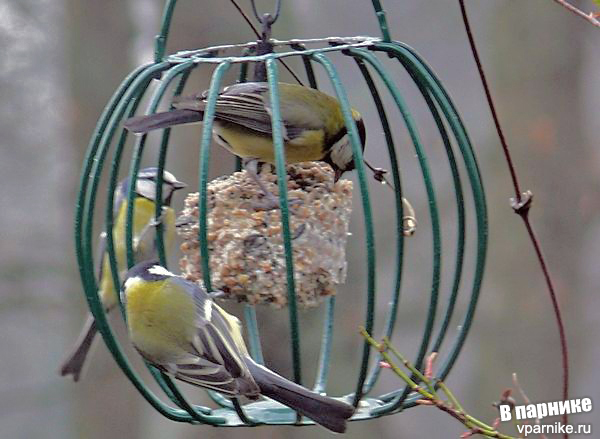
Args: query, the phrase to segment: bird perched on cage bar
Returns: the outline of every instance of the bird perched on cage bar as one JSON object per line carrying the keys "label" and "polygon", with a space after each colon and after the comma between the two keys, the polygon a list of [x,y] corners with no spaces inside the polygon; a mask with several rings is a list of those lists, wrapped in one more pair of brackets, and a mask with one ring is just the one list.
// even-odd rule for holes
{"label": "bird perched on cage bar", "polygon": [[[325,161],[333,167],[337,181],[344,172],[355,169],[352,149],[339,100],[315,89],[295,84],[279,83],[279,100],[283,129],[283,136],[287,164],[310,161]],[[224,89],[219,95],[216,102],[213,135],[217,143],[243,159],[252,159],[268,163],[274,163],[275,159],[272,135],[271,114],[271,101],[268,82],[249,82],[232,85]],[[196,95],[174,98],[173,103],[174,110],[143,116],[134,117],[125,121],[124,127],[135,133],[143,133],[176,125],[202,121],[207,102],[208,91]],[[360,113],[352,108],[352,117],[356,123],[363,151],[365,146],[366,136],[365,127]]]}
{"label": "bird perched on cage bar", "polygon": [[[187,186],[186,184],[177,180],[174,175],[166,171],[163,172],[162,213],[158,220],[154,219],[155,211],[155,203],[158,168],[149,167],[139,171],[135,188],[133,228],[133,242],[134,256],[136,261],[146,260],[155,256],[154,237],[150,230],[161,222],[164,227],[165,246],[169,247],[174,240],[175,230],[175,212],[170,206],[173,192]],[[114,249],[118,268],[121,275],[127,270],[126,255],[126,225],[128,205],[127,200],[130,182],[129,177],[120,182],[115,190],[114,205],[113,211],[116,218],[113,228]],[[97,329],[93,314],[89,313],[86,322],[72,352],[63,363],[60,370],[62,376],[72,375],[74,381],[78,381],[82,372],[85,361],[96,335]],[[117,305],[117,293],[114,288],[109,256],[106,250],[106,231],[101,234],[99,246],[100,261],[98,279],[99,287],[98,294],[107,313]]]}
{"label": "bird perched on cage bar", "polygon": [[202,287],[173,274],[155,261],[145,261],[135,266],[127,273],[121,292],[121,299],[125,307],[129,335],[133,345],[147,361],[179,380],[198,386],[214,390],[231,397],[245,396],[254,399],[262,395],[284,404],[332,431],[344,432],[346,427],[346,420],[352,416],[354,407],[346,403],[311,391],[280,376],[251,359],[245,345],[239,320],[217,305]]}

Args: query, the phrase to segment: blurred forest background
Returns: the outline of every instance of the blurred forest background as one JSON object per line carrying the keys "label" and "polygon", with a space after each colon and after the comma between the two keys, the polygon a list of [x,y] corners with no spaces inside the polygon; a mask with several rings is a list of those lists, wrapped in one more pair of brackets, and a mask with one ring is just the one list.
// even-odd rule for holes
{"label": "blurred forest background", "polygon": [[[163,418],[144,401],[114,363],[103,343],[99,342],[86,376],[77,384],[58,376],[57,369],[79,331],[86,308],[77,272],[72,239],[72,218],[80,168],[89,137],[106,102],[127,73],[142,62],[151,61],[163,0],[0,0],[0,202],[3,207],[0,216],[0,439],[53,438],[272,438],[329,437],[324,428],[295,428],[219,429],[178,424]],[[600,304],[597,297],[600,283],[600,153],[598,135],[600,100],[599,30],[549,0],[467,2],[474,30],[523,187],[536,194],[531,219],[539,233],[564,313],[571,357],[571,396],[600,398],[599,360]],[[497,415],[491,406],[516,372],[533,402],[560,400],[561,373],[557,331],[543,279],[522,224],[509,205],[512,187],[463,29],[457,1],[384,0],[392,35],[416,48],[438,74],[455,100],[472,138],[483,175],[490,215],[490,246],[480,304],[467,343],[447,382],[471,413],[489,422]],[[431,243],[426,199],[418,167],[399,116],[391,111],[407,193],[416,208],[421,228],[408,242],[396,347],[414,357],[423,327],[431,274]],[[364,258],[360,211],[357,206],[348,247],[349,279],[340,289],[331,389],[333,395],[353,390],[358,368],[360,339],[356,329],[364,314]],[[276,39],[380,34],[368,0],[284,0],[282,15],[274,29]],[[253,34],[229,2],[221,0],[180,0],[175,16],[168,51],[253,40]],[[433,169],[445,234],[444,272],[441,305],[447,297],[453,260],[454,205],[449,172],[430,115],[400,68],[387,62],[411,105]],[[447,415],[424,406],[390,417],[349,425],[348,437],[415,438],[457,438],[464,429]],[[383,317],[394,268],[392,231],[391,193],[372,182],[380,277],[378,315]],[[376,165],[388,167],[378,121],[355,66],[339,57],[341,74],[348,87],[352,104],[365,113],[368,137],[366,156]],[[285,375],[291,373],[284,312],[264,308],[260,314],[267,363]],[[197,186],[198,126],[175,130],[167,167],[181,179]],[[321,311],[302,313],[305,380],[310,383],[317,354]],[[212,176],[230,172],[233,160],[219,147],[213,149]],[[459,312],[464,312],[464,300],[469,290],[474,242],[471,238]],[[199,91],[208,85],[209,71],[199,69],[185,91]],[[399,382],[386,370],[376,393],[398,388]],[[600,409],[572,418],[572,422],[600,424]],[[192,401],[209,404],[203,391],[185,388]],[[592,1],[573,1],[586,12],[594,9]],[[125,342],[122,322],[113,317],[114,326]],[[155,150],[147,150],[148,164],[156,160]],[[258,5],[268,9],[272,2],[259,0]],[[183,199],[178,193],[174,201],[179,208]]]}

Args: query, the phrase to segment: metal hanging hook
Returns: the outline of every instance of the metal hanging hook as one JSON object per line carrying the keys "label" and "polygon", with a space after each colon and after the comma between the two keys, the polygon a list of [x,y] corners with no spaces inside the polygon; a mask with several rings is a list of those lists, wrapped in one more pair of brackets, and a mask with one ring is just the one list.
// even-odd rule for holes
{"label": "metal hanging hook", "polygon": [[275,13],[273,14],[267,13],[260,15],[256,7],[255,0],[251,0],[252,9],[254,14],[256,18],[263,26],[269,26],[275,23],[278,18],[280,14],[281,8],[281,0],[276,0],[275,9]]}
{"label": "metal hanging hook", "polygon": [[[274,15],[270,13],[264,13],[261,18],[256,7],[255,0],[251,0],[252,9],[255,16],[262,26],[260,38],[256,47],[256,55],[262,55],[273,52],[273,45],[271,41],[271,28],[272,26],[278,18],[281,10],[281,0],[276,0]],[[255,64],[253,81],[258,82],[266,82],[267,78],[267,74],[265,65],[262,61]]]}

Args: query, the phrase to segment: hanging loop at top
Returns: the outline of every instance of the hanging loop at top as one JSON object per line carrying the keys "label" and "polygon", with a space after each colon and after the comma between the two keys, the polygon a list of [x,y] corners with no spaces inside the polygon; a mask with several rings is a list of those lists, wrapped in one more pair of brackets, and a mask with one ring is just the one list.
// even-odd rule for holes
{"label": "hanging loop at top", "polygon": [[[273,45],[271,41],[271,28],[272,26],[278,18],[281,10],[281,0],[276,0],[275,11],[274,15],[270,13],[264,13],[260,17],[256,7],[255,0],[251,0],[253,12],[256,18],[261,24],[261,36],[256,47],[256,55],[262,55],[273,52]],[[255,64],[253,81],[258,82],[266,82],[267,78],[266,65],[262,62],[260,62]]]}
{"label": "hanging loop at top", "polygon": [[255,16],[257,20],[265,26],[269,26],[275,23],[278,18],[280,14],[281,8],[281,0],[276,0],[275,9],[275,14],[266,13],[261,16],[258,12],[256,7],[255,0],[251,0],[252,9]]}

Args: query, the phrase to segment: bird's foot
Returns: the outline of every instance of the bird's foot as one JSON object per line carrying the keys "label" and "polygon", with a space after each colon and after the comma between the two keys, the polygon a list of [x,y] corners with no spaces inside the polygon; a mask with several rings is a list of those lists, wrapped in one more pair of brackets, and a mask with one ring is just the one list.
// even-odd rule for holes
{"label": "bird's foot", "polygon": [[156,227],[160,225],[163,221],[166,213],[164,209],[163,210],[160,216],[152,219],[149,223],[148,225],[151,227]]}
{"label": "bird's foot", "polygon": [[[259,161],[256,159],[246,159],[243,165],[248,175],[256,184],[264,195],[263,199],[259,201],[252,201],[252,208],[255,210],[266,210],[268,211],[280,208],[279,199],[270,191],[268,189],[265,184],[260,178],[258,174],[258,167]],[[288,207],[296,207],[303,204],[303,200],[298,199],[288,200]]]}

